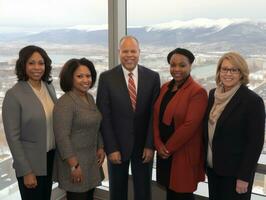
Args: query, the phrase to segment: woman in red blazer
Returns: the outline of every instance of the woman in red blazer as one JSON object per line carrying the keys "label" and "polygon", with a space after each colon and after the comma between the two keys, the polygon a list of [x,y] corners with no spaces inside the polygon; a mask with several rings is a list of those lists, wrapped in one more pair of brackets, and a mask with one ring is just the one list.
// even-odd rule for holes
{"label": "woman in red blazer", "polygon": [[166,188],[167,194],[167,200],[194,200],[193,193],[196,189],[199,181],[204,181],[205,177],[204,170],[204,156],[202,139],[203,129],[203,119],[207,103],[207,93],[201,86],[194,81],[190,75],[191,66],[195,58],[191,52],[185,49],[178,48],[168,53],[167,60],[170,65],[170,72],[173,78],[170,82],[165,83],[162,87],[154,108],[154,140],[157,153],[157,182]]}

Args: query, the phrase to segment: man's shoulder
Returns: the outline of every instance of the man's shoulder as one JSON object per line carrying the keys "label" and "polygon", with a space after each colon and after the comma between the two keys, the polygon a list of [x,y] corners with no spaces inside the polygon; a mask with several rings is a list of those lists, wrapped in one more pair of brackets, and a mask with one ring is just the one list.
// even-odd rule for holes
{"label": "man's shoulder", "polygon": [[146,67],[142,65],[138,65],[139,69],[141,72],[153,75],[157,75],[159,73]]}
{"label": "man's shoulder", "polygon": [[105,77],[111,76],[116,73],[120,70],[122,70],[121,65],[118,65],[101,73],[100,76]]}

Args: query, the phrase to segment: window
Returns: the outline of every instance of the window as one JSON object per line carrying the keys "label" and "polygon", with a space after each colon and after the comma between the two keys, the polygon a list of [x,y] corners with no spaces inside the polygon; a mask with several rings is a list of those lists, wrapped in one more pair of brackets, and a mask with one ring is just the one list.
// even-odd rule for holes
{"label": "window", "polygon": [[[5,93],[16,81],[16,77],[14,73],[15,64],[20,49],[25,46],[33,44],[41,47],[45,49],[52,60],[53,72],[52,70],[53,81],[58,97],[62,94],[58,81],[58,75],[62,66],[68,59],[85,57],[93,61],[98,74],[108,68],[107,10],[108,8],[107,1],[103,0],[96,0],[92,1],[84,0],[59,0],[55,1],[51,0],[44,1],[38,0],[28,0],[24,1],[14,0],[0,0],[0,27],[1,31],[0,36],[0,105],[2,111],[2,103]],[[0,199],[10,200],[19,198],[15,175],[12,166],[12,157],[5,139],[1,114],[0,122]],[[90,91],[94,96],[96,92],[96,86]]]}
{"label": "window", "polygon": [[[196,55],[196,59],[192,67],[191,75],[208,90],[215,87],[215,77],[217,63],[222,54],[229,51],[237,51],[246,57],[250,70],[250,82],[249,87],[261,96],[266,103],[266,59],[265,55],[266,51],[265,45],[266,33],[266,21],[261,19],[266,18],[265,13],[263,9],[266,5],[265,1],[255,0],[251,2],[244,0],[237,0],[233,2],[228,0],[218,0],[214,1],[202,0],[197,1],[189,0],[178,1],[172,0],[148,0],[144,1],[138,0],[127,0],[127,7],[128,14],[127,19],[127,34],[136,36],[139,39],[141,48],[141,63],[159,72],[162,84],[171,78],[166,58],[168,53],[176,47],[181,47],[189,49]],[[257,173],[256,175],[253,192],[259,194],[266,195],[266,175]],[[265,146],[260,158],[259,163],[266,168],[266,140]]]}

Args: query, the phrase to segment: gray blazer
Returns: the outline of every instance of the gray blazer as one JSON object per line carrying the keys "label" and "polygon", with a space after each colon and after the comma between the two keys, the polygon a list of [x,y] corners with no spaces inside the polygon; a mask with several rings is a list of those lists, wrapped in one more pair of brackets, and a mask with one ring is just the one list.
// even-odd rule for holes
{"label": "gray blazer", "polygon": [[[96,106],[92,95],[88,94],[89,104],[85,103],[81,98],[71,91],[66,93],[59,99],[54,108],[54,114],[53,118],[54,122],[54,131],[57,148],[55,156],[55,164],[54,175],[55,181],[59,181],[59,187],[67,191],[74,192],[85,192],[101,184],[103,177],[102,168],[97,167],[97,159],[96,152],[98,148],[103,148],[103,142],[99,130],[101,119],[101,115]],[[66,159],[72,156],[76,156],[82,170],[84,177],[84,181],[79,184],[73,184],[71,180],[71,171]]]}
{"label": "gray blazer", "polygon": [[[26,81],[19,81],[10,89],[6,93],[3,103],[2,110],[2,114],[4,129],[8,144],[14,161],[13,164],[17,177],[23,176],[32,171],[36,176],[42,176],[47,174],[47,166],[46,161],[47,157],[46,146],[47,141],[46,136],[46,119],[44,110],[42,104],[30,86]],[[52,84],[45,84],[53,101],[56,102],[56,95]]]}

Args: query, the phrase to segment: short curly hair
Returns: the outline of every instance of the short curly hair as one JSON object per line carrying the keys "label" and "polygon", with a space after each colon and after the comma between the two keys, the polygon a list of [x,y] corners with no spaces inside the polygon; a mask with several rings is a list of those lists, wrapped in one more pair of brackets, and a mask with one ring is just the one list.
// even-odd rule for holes
{"label": "short curly hair", "polygon": [[72,90],[73,86],[73,75],[77,68],[81,65],[87,66],[91,73],[92,83],[90,87],[91,88],[92,88],[96,81],[97,75],[94,65],[91,61],[85,58],[78,59],[74,58],[69,60],[64,64],[59,76],[60,80],[60,85],[61,89],[65,92]]}
{"label": "short curly hair", "polygon": [[45,71],[42,77],[41,78],[44,82],[51,83],[52,81],[51,75],[52,65],[51,67],[52,62],[45,50],[40,47],[32,45],[30,45],[23,48],[19,51],[19,57],[16,62],[15,71],[15,73],[17,76],[18,81],[27,81],[29,78],[26,73],[26,64],[28,60],[33,54],[33,53],[38,52],[42,57],[44,61],[45,67]]}

